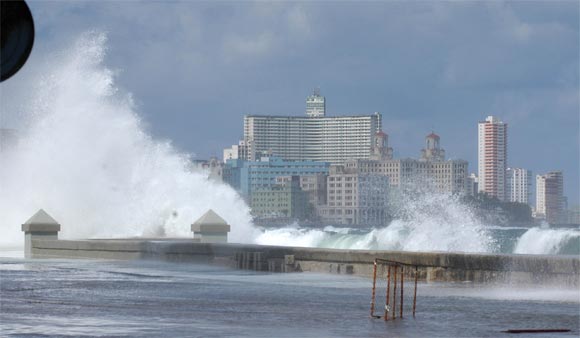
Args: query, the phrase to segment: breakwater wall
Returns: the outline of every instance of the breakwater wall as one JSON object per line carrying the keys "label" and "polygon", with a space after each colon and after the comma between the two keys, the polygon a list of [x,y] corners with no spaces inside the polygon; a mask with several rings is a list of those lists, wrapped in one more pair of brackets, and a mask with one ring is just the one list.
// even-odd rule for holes
{"label": "breakwater wall", "polygon": [[[578,288],[580,284],[580,257],[528,255],[476,254],[437,252],[415,252],[360,250],[348,250],[223,243],[201,243],[194,239],[126,239],[104,240],[61,240],[50,238],[39,238],[30,240],[29,257],[38,258],[132,259],[151,259],[175,262],[198,262],[223,265],[235,268],[274,272],[295,272],[304,271],[372,276],[374,258],[379,258],[417,266],[420,280],[427,281],[463,282],[468,281],[479,283],[552,284]],[[412,278],[415,268],[406,270],[405,274]],[[379,266],[379,273],[384,273],[384,266]]]}

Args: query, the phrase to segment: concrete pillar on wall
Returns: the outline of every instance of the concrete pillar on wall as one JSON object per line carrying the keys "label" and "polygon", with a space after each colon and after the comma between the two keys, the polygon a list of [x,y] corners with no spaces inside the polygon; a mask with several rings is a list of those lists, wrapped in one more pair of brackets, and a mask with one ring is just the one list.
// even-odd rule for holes
{"label": "concrete pillar on wall", "polygon": [[58,233],[60,230],[60,224],[44,211],[41,209],[22,225],[22,230],[25,234],[25,258],[32,258],[32,240],[41,239],[58,239]]}
{"label": "concrete pillar on wall", "polygon": [[191,225],[191,230],[194,234],[194,239],[198,239],[202,243],[227,243],[227,235],[230,230],[230,225],[228,225],[226,221],[210,209],[201,217]]}

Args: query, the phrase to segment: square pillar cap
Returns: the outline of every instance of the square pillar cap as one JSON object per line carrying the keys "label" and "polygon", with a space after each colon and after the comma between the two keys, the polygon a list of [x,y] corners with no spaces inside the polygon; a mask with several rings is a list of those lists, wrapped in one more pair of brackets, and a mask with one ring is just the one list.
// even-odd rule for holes
{"label": "square pillar cap", "polygon": [[191,231],[196,232],[206,232],[215,233],[217,232],[226,233],[230,231],[230,225],[222,218],[218,215],[211,209],[191,225]]}
{"label": "square pillar cap", "polygon": [[60,231],[60,225],[58,222],[42,209],[38,211],[22,225],[22,231],[27,232],[39,231],[40,232],[56,232]]}

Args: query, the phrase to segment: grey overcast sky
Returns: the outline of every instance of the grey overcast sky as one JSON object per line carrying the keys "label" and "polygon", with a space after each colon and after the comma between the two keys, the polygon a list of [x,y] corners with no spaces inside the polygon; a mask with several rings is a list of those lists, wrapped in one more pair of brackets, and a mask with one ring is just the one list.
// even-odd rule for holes
{"label": "grey overcast sky", "polygon": [[[37,39],[30,63],[41,62],[48,52],[68,44],[86,30],[102,30],[108,33],[107,66],[118,71],[117,80],[122,89],[131,92],[150,131],[154,136],[170,140],[181,150],[196,154],[197,158],[221,157],[222,149],[237,142],[243,135],[243,114],[304,114],[305,97],[317,86],[327,99],[327,111],[332,115],[382,113],[384,129],[397,157],[417,157],[430,130],[438,133],[449,157],[468,159],[471,172],[477,172],[477,122],[493,113],[509,124],[509,166],[531,169],[534,175],[552,170],[564,170],[565,192],[573,205],[579,203],[580,177],[579,1],[478,1],[266,2],[56,1],[28,1],[36,21]],[[3,84],[5,95],[12,88]]]}

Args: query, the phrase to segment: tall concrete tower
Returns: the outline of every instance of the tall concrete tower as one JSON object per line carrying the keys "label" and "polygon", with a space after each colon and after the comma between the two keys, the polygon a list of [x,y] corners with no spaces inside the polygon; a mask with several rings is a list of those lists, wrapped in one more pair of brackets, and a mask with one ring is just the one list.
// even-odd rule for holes
{"label": "tall concrete tower", "polygon": [[532,186],[531,182],[532,176],[531,171],[526,169],[520,168],[508,168],[506,172],[506,200],[513,202],[517,202],[522,203],[529,204],[529,199],[530,191]]}
{"label": "tall concrete tower", "polygon": [[314,90],[313,94],[306,98],[306,115],[310,117],[325,117],[325,97],[320,95],[320,89],[318,88]]}
{"label": "tall concrete tower", "polygon": [[536,180],[536,215],[541,218],[545,218],[546,221],[551,224],[564,222],[564,204],[565,199],[563,195],[563,175],[561,171],[553,171],[543,175],[537,175]]}
{"label": "tall concrete tower", "polygon": [[502,201],[506,201],[506,180],[507,158],[507,125],[494,116],[489,116],[483,121],[478,123],[478,177],[479,181],[478,188],[478,192],[483,192],[490,196],[495,197]]}

